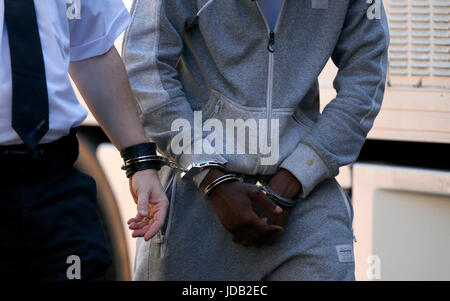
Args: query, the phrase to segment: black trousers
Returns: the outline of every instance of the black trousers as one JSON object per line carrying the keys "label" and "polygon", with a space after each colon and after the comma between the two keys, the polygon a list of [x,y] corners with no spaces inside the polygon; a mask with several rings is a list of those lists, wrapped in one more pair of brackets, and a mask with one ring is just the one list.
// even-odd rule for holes
{"label": "black trousers", "polygon": [[95,181],[89,176],[74,170],[73,164],[78,154],[78,145],[75,134],[70,135],[54,143],[45,145],[34,152],[16,151],[22,147],[0,147],[0,164],[1,168],[0,183],[0,278],[34,280],[67,280],[76,279],[81,275],[81,280],[103,280],[106,272],[112,263],[106,241],[97,212]]}

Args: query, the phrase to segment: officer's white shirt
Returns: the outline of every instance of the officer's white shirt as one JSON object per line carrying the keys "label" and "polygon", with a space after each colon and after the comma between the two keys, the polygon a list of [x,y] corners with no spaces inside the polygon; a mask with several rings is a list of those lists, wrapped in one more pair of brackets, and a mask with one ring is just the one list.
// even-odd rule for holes
{"label": "officer's white shirt", "polygon": [[[34,0],[36,11],[45,65],[49,102],[49,111],[50,130],[39,143],[48,143],[68,134],[71,128],[76,127],[86,118],[87,112],[78,101],[72,88],[68,73],[69,62],[86,59],[106,53],[112,46],[117,37],[123,32],[130,22],[130,16],[121,0]],[[10,52],[6,25],[4,19],[4,0],[0,0],[0,145],[22,144],[22,141],[11,126],[12,112],[12,90]]]}

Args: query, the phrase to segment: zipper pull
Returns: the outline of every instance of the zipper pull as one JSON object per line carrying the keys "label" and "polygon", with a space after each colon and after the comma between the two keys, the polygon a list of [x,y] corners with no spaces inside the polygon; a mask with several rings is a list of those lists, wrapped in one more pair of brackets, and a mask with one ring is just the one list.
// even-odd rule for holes
{"label": "zipper pull", "polygon": [[222,103],[221,99],[218,99],[220,100],[216,103],[214,112],[215,114],[219,113],[220,109],[221,109]]}
{"label": "zipper pull", "polygon": [[269,39],[268,46],[267,48],[269,52],[273,53],[274,51],[275,38],[275,34],[272,30],[269,35]]}

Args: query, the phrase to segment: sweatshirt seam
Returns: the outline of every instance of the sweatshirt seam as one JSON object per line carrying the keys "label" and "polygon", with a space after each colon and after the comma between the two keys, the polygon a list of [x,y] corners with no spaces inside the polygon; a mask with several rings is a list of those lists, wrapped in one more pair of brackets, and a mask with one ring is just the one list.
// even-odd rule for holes
{"label": "sweatshirt seam", "polygon": [[[361,120],[360,122],[360,126],[364,127],[364,122],[370,117],[377,106],[375,100],[379,92],[380,88],[384,81],[386,73],[383,69],[382,62],[385,56],[384,52],[380,57],[378,65],[380,70],[381,70],[380,80],[376,87],[376,91],[371,99],[371,108]],[[387,46],[389,44],[387,40],[388,35],[386,34],[386,30],[383,24],[380,23],[380,27],[381,26],[383,30],[384,40]]]}
{"label": "sweatshirt seam", "polygon": [[[180,102],[180,97],[183,98],[183,96],[178,96],[176,97],[170,97],[168,101],[161,104],[162,105],[156,106],[152,106],[152,110],[144,110],[145,114],[154,113],[155,113],[177,102]],[[137,97],[140,100],[143,98]]]}
{"label": "sweatshirt seam", "polygon": [[[345,112],[344,114],[348,115],[353,117],[354,115],[351,111],[341,110],[338,109],[333,107],[330,107],[325,110],[329,111],[333,111],[339,113]],[[362,122],[360,120],[359,124],[358,122],[358,118],[353,118],[353,120],[358,123],[358,125],[357,128],[360,132],[361,134],[365,136],[366,134],[362,126]],[[346,98],[344,97],[338,97],[341,98]]]}
{"label": "sweatshirt seam", "polygon": [[127,48],[129,44],[129,34],[132,26],[133,26],[135,19],[136,15],[135,13],[137,5],[137,3],[141,0],[134,0],[132,6],[130,10],[131,18],[130,24],[125,31],[124,36],[124,38],[122,42],[122,55],[125,65],[126,65],[128,60],[127,59],[128,48]]}
{"label": "sweatshirt seam", "polygon": [[[122,43],[122,58],[124,62],[124,65],[127,66],[128,58],[128,54],[129,36],[131,29],[134,24],[136,17],[136,11],[138,4],[141,0],[134,0],[132,4],[130,11],[131,16],[131,20],[129,25],[125,31],[124,36]],[[136,95],[136,93],[133,93],[135,100],[135,104],[136,104],[139,111],[140,115],[144,116],[144,110],[140,102],[141,98]]]}
{"label": "sweatshirt seam", "polygon": [[167,95],[167,98],[169,102],[172,98],[169,92],[168,91],[164,86],[164,84],[161,78],[160,72],[158,64],[158,59],[159,47],[161,39],[161,19],[162,7],[164,4],[164,12],[165,10],[165,0],[158,0],[158,6],[157,11],[157,13],[158,11],[156,23],[157,21],[156,31],[157,37],[155,38],[156,42],[154,47],[155,49],[155,53],[154,57],[155,63],[155,67],[158,79],[162,89]]}
{"label": "sweatshirt seam", "polygon": [[[172,98],[167,90],[164,86],[161,78],[160,71],[158,65],[158,54],[161,35],[160,33],[161,29],[161,8],[163,4],[164,0],[151,0],[157,2],[153,5],[156,5],[155,35],[154,39],[156,44],[153,47],[153,55],[149,59],[149,64],[154,67],[155,76],[163,92],[166,96],[168,102],[163,102],[161,106],[154,110],[149,112],[153,112],[162,108],[177,100],[170,101]],[[132,22],[127,30],[126,41],[124,39],[125,47],[124,54],[127,53],[129,37],[128,33],[131,32],[131,29],[134,24],[136,17],[136,12],[138,7],[142,0],[136,0],[133,5],[132,10],[133,13]],[[147,110],[144,110],[140,102],[145,99],[141,97],[136,96],[138,105],[141,110],[144,114],[148,113]],[[128,61],[125,55],[125,63],[129,62]]]}
{"label": "sweatshirt seam", "polygon": [[379,68],[381,71],[381,77],[379,82],[376,87],[376,89],[373,96],[372,96],[370,100],[371,104],[371,108],[369,110],[363,117],[360,121],[359,123],[360,127],[364,127],[364,123],[373,112],[375,110],[376,106],[375,100],[377,96],[381,85],[382,85],[383,81],[383,77],[384,72],[382,70],[382,62],[383,56],[381,56],[378,64]]}

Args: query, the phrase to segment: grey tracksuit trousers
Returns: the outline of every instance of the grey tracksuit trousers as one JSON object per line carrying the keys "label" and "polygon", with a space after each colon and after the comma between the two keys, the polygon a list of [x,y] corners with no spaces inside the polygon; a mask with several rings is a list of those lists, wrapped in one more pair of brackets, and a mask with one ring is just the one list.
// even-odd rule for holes
{"label": "grey tracksuit trousers", "polygon": [[211,203],[204,198],[200,190],[191,182],[185,183],[177,174],[167,186],[170,199],[170,207],[165,226],[160,233],[148,242],[138,238],[134,280],[288,280],[354,280],[353,241],[351,222],[353,213],[348,199],[335,179],[324,180],[306,199],[301,200],[290,216],[284,232],[273,246],[260,248],[243,246],[232,242],[231,235],[221,224]]}

